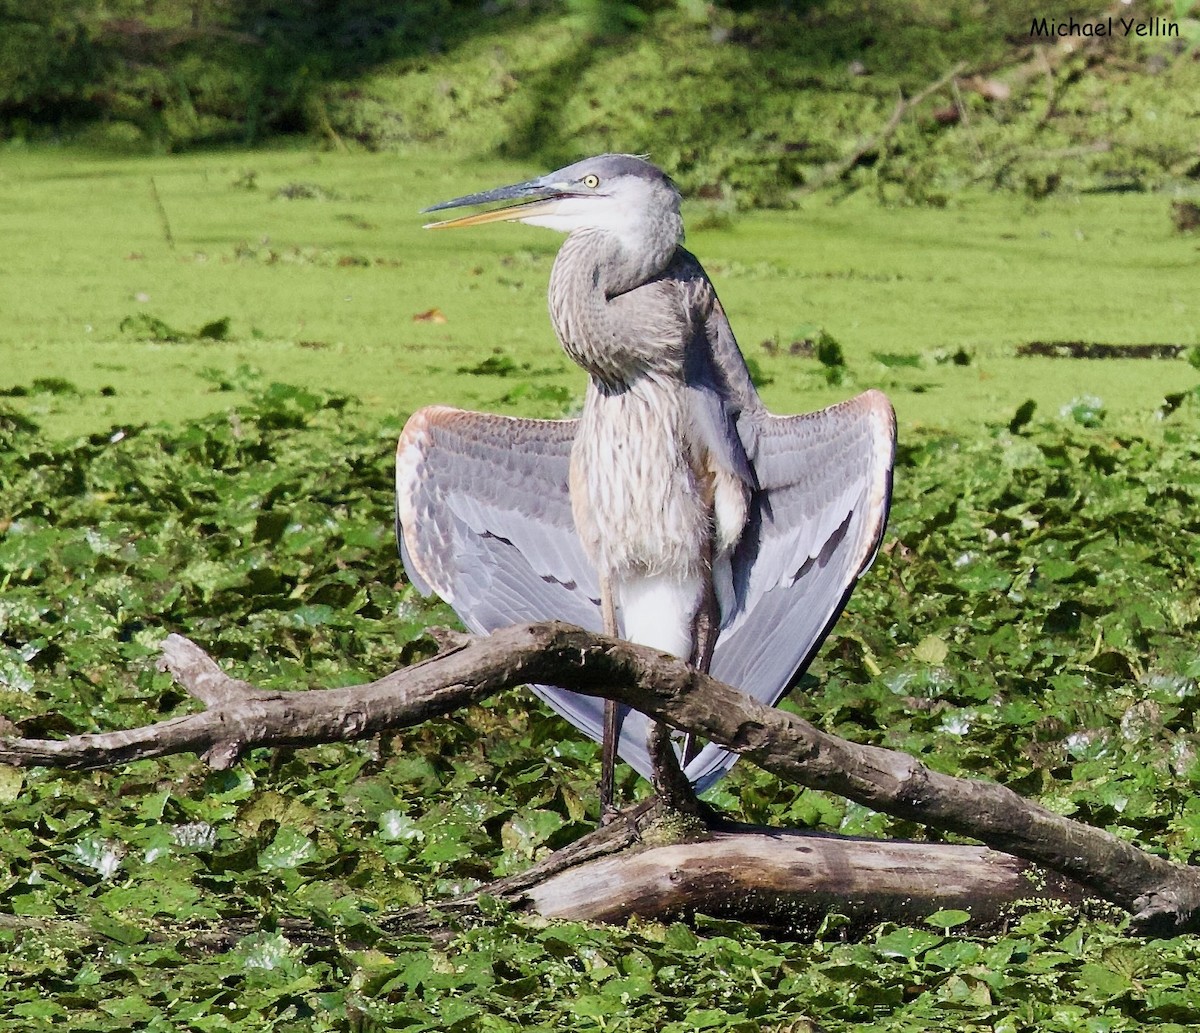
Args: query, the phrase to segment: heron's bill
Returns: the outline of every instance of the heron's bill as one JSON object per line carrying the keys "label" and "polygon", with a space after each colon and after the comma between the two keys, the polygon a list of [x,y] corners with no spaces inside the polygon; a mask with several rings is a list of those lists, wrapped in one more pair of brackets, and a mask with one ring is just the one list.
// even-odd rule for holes
{"label": "heron's bill", "polygon": [[432,229],[461,228],[502,221],[517,221],[530,216],[552,213],[559,197],[538,199],[453,219],[426,224],[423,228]]}

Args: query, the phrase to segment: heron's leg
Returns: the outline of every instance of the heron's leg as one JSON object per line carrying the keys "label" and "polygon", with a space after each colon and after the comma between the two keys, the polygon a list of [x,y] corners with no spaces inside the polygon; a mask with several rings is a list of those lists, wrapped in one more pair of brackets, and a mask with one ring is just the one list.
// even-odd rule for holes
{"label": "heron's leg", "polygon": [[[718,635],[720,617],[717,595],[710,575],[703,602],[696,617],[694,647],[690,663],[700,671],[708,672]],[[693,733],[689,733],[683,738],[682,757],[682,765],[686,766],[700,751],[702,744]]]}
{"label": "heron's leg", "polygon": [[694,815],[699,814],[700,806],[690,782],[682,770],[671,736],[669,726],[659,723],[654,723],[649,734],[649,747],[652,763],[652,782],[656,795],[672,810]]}
{"label": "heron's leg", "polygon": [[606,699],[604,713],[601,780],[599,789],[601,826],[607,824],[616,817],[619,812],[614,800],[615,792],[615,768],[617,752],[616,748],[618,735],[618,717],[617,702]]}
{"label": "heron's leg", "polygon": [[[607,824],[615,818],[618,813],[614,799],[615,770],[619,732],[618,723],[618,704],[613,699],[605,700],[604,713],[601,778],[599,789],[601,826]],[[618,635],[614,598],[610,579],[604,577],[601,587],[601,608],[605,634],[615,637]]]}
{"label": "heron's leg", "polygon": [[716,594],[710,581],[704,602],[697,616],[696,626],[695,647],[691,663],[699,670],[708,673],[718,635],[720,617]]}
{"label": "heron's leg", "polygon": [[[661,723],[654,723],[650,732],[648,744],[652,762],[652,781],[656,794],[671,809],[687,814],[699,815],[701,808],[689,779],[685,774],[674,744],[670,727]],[[715,643],[718,622],[716,598],[710,575],[694,624],[694,645],[690,663],[700,670],[707,672]],[[699,751],[694,736],[687,734],[683,742],[683,765]]]}
{"label": "heron's leg", "polygon": [[[710,589],[706,602],[697,616],[695,650],[691,662],[698,670],[708,672],[717,636],[718,620],[718,611],[715,593]],[[685,767],[700,751],[703,744],[694,734],[688,733],[684,736],[682,750],[682,763]]]}

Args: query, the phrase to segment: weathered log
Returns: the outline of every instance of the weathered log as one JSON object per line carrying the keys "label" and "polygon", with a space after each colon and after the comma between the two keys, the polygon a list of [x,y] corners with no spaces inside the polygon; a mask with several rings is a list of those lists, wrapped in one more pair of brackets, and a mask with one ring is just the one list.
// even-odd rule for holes
{"label": "weathered log", "polygon": [[982,934],[1003,928],[1019,906],[1055,903],[1079,906],[1090,898],[1084,887],[1020,859],[979,846],[862,839],[807,831],[737,824],[710,816],[707,824],[667,809],[653,797],[621,812],[612,823],[598,828],[526,869],[435,906],[435,912],[419,906],[389,915],[380,925],[387,931],[419,931],[445,936],[447,917],[476,914],[484,897],[546,917],[620,924],[632,917],[659,921],[690,920],[699,915],[734,920],[786,938],[810,938],[831,915],[840,916],[839,933],[853,937],[887,921],[910,923],[944,909],[963,910],[970,916],[963,929]]}
{"label": "weathered log", "polygon": [[217,766],[227,766],[246,749],[260,745],[302,745],[356,738],[411,725],[528,682],[559,685],[623,702],[660,721],[727,746],[784,779],[841,795],[874,809],[967,836],[1057,872],[1096,895],[1132,912],[1134,929],[1155,934],[1200,930],[1200,870],[1168,862],[1106,832],[1062,817],[994,783],[939,775],[906,754],[848,742],[822,732],[795,715],[768,707],[666,655],[556,622],[508,628],[366,685],[340,689],[264,694],[223,675],[197,646],[175,635],[164,644],[164,663],[184,684],[204,682],[193,693],[212,702],[206,712],[131,731],[79,736],[63,741],[0,739],[0,763],[91,768],[183,751],[199,752]]}
{"label": "weathered log", "polygon": [[882,921],[917,922],[944,908],[969,912],[973,931],[1000,926],[1017,900],[1082,902],[1082,888],[1011,856],[975,846],[868,840],[789,830],[733,827],[715,832],[702,841],[664,845],[597,859],[553,875],[529,887],[523,896],[541,916],[619,923],[634,915],[660,920],[689,919],[698,914],[733,919],[789,936],[811,936],[830,912],[844,916],[856,931],[873,927]]}

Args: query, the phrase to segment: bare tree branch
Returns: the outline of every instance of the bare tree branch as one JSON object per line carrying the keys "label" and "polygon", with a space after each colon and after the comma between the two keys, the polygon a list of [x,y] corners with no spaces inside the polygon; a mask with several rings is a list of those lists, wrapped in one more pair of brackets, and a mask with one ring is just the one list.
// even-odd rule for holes
{"label": "bare tree branch", "polygon": [[177,635],[164,642],[164,665],[185,684],[204,682],[194,693],[217,701],[203,713],[129,731],[77,736],[64,741],[0,739],[0,763],[92,768],[184,751],[200,753],[216,766],[226,766],[248,748],[263,745],[302,745],[357,738],[412,725],[528,682],[561,685],[585,693],[616,699],[670,725],[721,743],[788,781],[836,793],[874,809],[966,836],[1059,873],[1134,914],[1134,927],[1150,934],[1200,930],[1200,872],[1153,855],[1109,833],[1064,818],[996,784],[935,773],[904,753],[852,743],[825,733],[795,715],[761,705],[740,692],[665,655],[555,622],[507,628],[364,686],[262,695],[214,672],[200,648]]}
{"label": "bare tree branch", "polygon": [[896,132],[908,114],[932,95],[957,79],[967,67],[966,62],[958,62],[945,74],[910,98],[899,97],[891,115],[885,125],[875,133],[861,140],[850,153],[827,166],[814,180],[803,187],[803,193],[813,193],[846,175],[867,155],[879,150]]}

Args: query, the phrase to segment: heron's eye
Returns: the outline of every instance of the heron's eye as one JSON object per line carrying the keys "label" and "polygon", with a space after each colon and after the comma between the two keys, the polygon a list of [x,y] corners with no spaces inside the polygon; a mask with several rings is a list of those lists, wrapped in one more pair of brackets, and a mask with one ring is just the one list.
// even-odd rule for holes
{"label": "heron's eye", "polygon": [[598,187],[600,183],[600,178],[594,174],[588,174],[583,177],[581,181],[583,185],[590,189],[594,189]]}

